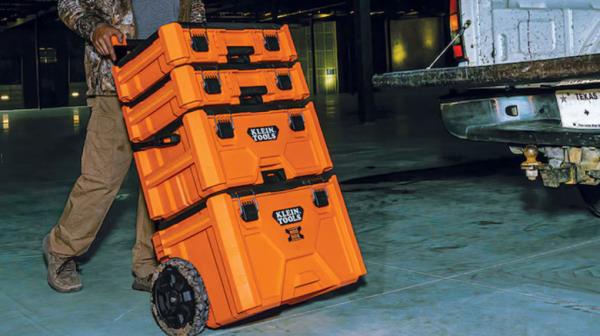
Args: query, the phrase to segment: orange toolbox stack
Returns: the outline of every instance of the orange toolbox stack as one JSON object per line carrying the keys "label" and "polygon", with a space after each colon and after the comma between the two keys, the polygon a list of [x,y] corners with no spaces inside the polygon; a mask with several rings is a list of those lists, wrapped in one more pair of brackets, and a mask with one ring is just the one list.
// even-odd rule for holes
{"label": "orange toolbox stack", "polygon": [[356,282],[366,271],[318,120],[288,27],[268,24],[186,24],[172,23],[162,27],[146,41],[114,42],[121,57],[113,69],[114,76],[142,187],[151,218],[156,221],[157,229],[153,242],[160,265],[155,274],[152,297],[152,311],[159,325],[167,334],[180,335],[195,334],[207,325],[212,328],[220,327],[285,304],[294,304]]}

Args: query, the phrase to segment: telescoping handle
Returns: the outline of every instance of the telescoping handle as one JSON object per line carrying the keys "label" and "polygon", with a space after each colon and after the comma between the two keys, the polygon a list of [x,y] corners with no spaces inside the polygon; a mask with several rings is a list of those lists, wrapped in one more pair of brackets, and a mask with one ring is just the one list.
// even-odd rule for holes
{"label": "telescoping handle", "polygon": [[128,40],[124,35],[121,42],[118,37],[113,35],[111,39],[112,44],[115,50],[117,58],[115,64],[119,64],[122,59],[124,58],[132,51],[144,41],[142,40],[138,40],[132,39]]}

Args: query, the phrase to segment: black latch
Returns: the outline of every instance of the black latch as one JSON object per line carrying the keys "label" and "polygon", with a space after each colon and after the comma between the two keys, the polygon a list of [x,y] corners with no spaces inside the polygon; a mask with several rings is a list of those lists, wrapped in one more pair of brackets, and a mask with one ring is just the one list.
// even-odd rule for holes
{"label": "black latch", "polygon": [[209,51],[208,42],[207,37],[203,35],[194,35],[196,36],[192,36],[192,49],[197,52],[205,52]]}
{"label": "black latch", "polygon": [[280,45],[277,36],[266,36],[265,39],[265,46],[266,50],[271,51],[279,51],[280,49]]}
{"label": "black latch", "polygon": [[290,76],[286,74],[287,75],[278,75],[277,78],[277,87],[281,90],[287,91],[292,89],[292,84]]}
{"label": "black latch", "polygon": [[281,182],[285,182],[287,180],[286,175],[284,169],[276,169],[278,170],[273,170],[263,171],[262,174],[263,180],[265,184],[272,184]]}
{"label": "black latch", "polygon": [[222,139],[229,139],[234,137],[234,129],[233,124],[231,120],[217,120],[217,126],[216,124],[217,133],[218,137]]}
{"label": "black latch", "polygon": [[211,94],[221,94],[221,85],[219,79],[216,77],[207,77],[203,79],[204,81],[204,89],[206,93]]}
{"label": "black latch", "polygon": [[169,135],[158,137],[142,143],[132,143],[132,150],[137,152],[138,151],[144,150],[152,148],[161,148],[175,146],[180,143],[181,139],[180,134],[169,134]]}
{"label": "black latch", "polygon": [[242,203],[241,208],[241,218],[246,222],[250,222],[258,220],[259,216],[258,215],[258,208],[255,202],[253,201],[249,201],[251,202],[246,202]]}
{"label": "black latch", "polygon": [[290,116],[290,127],[293,131],[297,131],[296,132],[305,130],[305,125],[304,118],[302,114],[295,114]]}
{"label": "black latch", "polygon": [[313,192],[313,202],[316,207],[320,208],[325,207],[329,205],[328,196],[327,192],[324,190],[317,190]]}

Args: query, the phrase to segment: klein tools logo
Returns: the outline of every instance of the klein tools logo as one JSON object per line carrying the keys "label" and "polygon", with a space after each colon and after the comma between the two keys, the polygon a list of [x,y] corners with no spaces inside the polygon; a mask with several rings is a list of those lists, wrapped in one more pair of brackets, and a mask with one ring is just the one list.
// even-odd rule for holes
{"label": "klein tools logo", "polygon": [[271,141],[277,140],[279,131],[278,127],[273,125],[274,126],[269,126],[253,128],[249,128],[248,131],[249,136],[256,142],[260,142]]}
{"label": "klein tools logo", "polygon": [[286,225],[301,222],[303,218],[304,211],[302,207],[296,207],[275,211],[273,213],[273,218],[281,225]]}

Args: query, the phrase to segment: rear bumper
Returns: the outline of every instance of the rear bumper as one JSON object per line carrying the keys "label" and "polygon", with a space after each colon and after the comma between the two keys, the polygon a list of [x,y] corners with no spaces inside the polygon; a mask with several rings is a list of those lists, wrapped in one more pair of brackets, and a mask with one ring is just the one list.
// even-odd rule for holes
{"label": "rear bumper", "polygon": [[441,106],[443,121],[448,131],[459,138],[477,141],[499,142],[514,144],[529,144],[557,146],[600,147],[600,130],[586,130],[566,128],[562,127],[559,109],[554,92],[549,91],[544,93],[510,96],[504,96],[498,95],[479,98],[453,98],[442,101]]}

